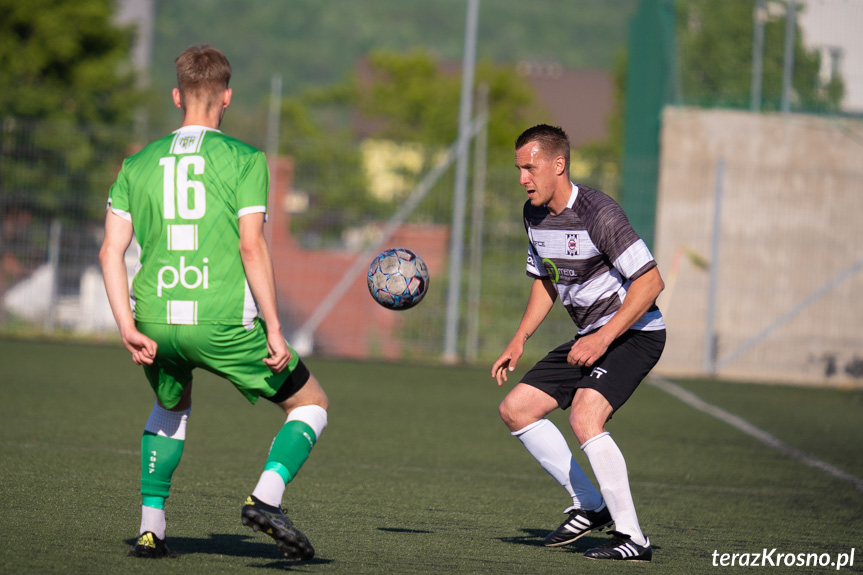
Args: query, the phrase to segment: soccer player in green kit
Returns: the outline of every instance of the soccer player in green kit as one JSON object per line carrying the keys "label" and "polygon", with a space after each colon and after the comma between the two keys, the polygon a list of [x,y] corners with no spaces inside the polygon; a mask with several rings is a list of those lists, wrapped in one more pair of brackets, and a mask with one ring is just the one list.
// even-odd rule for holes
{"label": "soccer player in green kit", "polygon": [[[191,413],[192,371],[200,367],[228,379],[253,404],[262,396],[282,408],[288,418],[274,439],[258,483],[241,509],[243,524],[270,535],[287,558],[308,560],[315,555],[308,538],[291,523],[280,508],[286,484],[295,477],[327,423],[328,398],[322,388],[284,338],[278,315],[272,260],[264,235],[269,176],[265,154],[217,130],[233,95],[228,86],[232,71],[225,55],[208,44],[188,48],[176,60],[178,87],[173,90],[173,101],[183,114],[182,127],[126,159],[109,194],[104,240],[100,256],[107,294],[123,342],[135,363],[141,365],[157,397],[142,438],[142,517],[139,537],[131,555],[155,558],[173,555],[166,544],[165,504],[173,475],[182,455],[187,421]],[[134,236],[140,246],[140,263],[129,292],[124,255]]]}

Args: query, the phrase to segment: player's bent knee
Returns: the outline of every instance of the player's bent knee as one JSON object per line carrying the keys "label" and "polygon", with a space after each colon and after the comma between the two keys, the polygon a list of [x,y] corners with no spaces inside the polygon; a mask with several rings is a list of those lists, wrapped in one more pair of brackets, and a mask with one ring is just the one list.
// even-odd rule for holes
{"label": "player's bent knee", "polygon": [[499,405],[499,414],[503,422],[512,432],[520,430],[526,426],[537,421],[537,418],[524,412],[519,406],[519,402],[509,401],[506,399]]}
{"label": "player's bent knee", "polygon": [[317,439],[321,434],[328,424],[328,416],[327,412],[322,406],[316,405],[304,405],[292,409],[288,414],[286,423],[293,421],[300,421],[308,425],[315,433]]}
{"label": "player's bent knee", "polygon": [[508,395],[499,405],[499,414],[503,422],[512,430],[514,430],[514,426],[518,417],[518,411],[512,401],[511,402]]}
{"label": "player's bent knee", "polygon": [[499,407],[499,413],[503,421],[511,431],[518,431],[544,418],[558,406],[557,402],[549,395],[530,386],[520,383],[504,398]]}
{"label": "player's bent knee", "polygon": [[314,405],[321,407],[325,412],[329,406],[328,397],[315,377],[312,374],[303,386],[292,395],[283,401],[277,403],[288,415],[294,409],[301,406]]}
{"label": "player's bent knee", "polygon": [[506,400],[505,400],[500,403],[499,408],[499,415],[503,422],[509,426],[510,421],[509,410]]}
{"label": "player's bent knee", "polygon": [[604,421],[599,421],[575,412],[572,412],[569,419],[570,425],[576,437],[581,445],[590,439],[604,432]]}
{"label": "player's bent knee", "polygon": [[305,387],[309,393],[309,397],[304,398],[306,402],[319,406],[324,410],[327,410],[329,406],[329,402],[328,397],[316,378],[312,375],[311,375]]}

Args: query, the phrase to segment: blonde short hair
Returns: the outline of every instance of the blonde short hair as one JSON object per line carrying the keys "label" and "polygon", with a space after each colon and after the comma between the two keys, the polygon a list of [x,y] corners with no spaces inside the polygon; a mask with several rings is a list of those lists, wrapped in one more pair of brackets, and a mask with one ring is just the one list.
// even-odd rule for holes
{"label": "blonde short hair", "polygon": [[231,76],[231,66],[224,53],[212,46],[205,44],[190,47],[177,57],[175,63],[177,74],[177,82],[183,108],[188,99],[203,100],[208,108],[213,105],[218,104],[222,94],[228,87]]}

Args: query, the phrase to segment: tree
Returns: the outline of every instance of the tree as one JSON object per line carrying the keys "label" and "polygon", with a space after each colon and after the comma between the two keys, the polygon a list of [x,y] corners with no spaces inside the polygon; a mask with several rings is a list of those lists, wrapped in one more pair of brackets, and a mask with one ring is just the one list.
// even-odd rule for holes
{"label": "tree", "polygon": [[[152,81],[158,91],[168,93],[175,80],[169,63],[191,43],[212,42],[226,53],[234,69],[235,94],[231,113],[225,119],[225,130],[255,145],[263,145],[260,127],[265,113],[257,115],[258,124],[250,126],[238,111],[260,107],[268,96],[271,76],[276,72],[282,77],[285,96],[300,97],[308,87],[338,84],[354,69],[357,60],[376,50],[399,54],[420,47],[442,62],[459,62],[463,55],[465,27],[465,0],[437,0],[433,2],[407,2],[403,0],[292,0],[286,3],[267,0],[184,0],[180,2],[157,2]],[[573,4],[552,0],[496,0],[481,3],[477,55],[480,60],[516,65],[521,60],[558,62],[565,67],[612,68],[615,50],[625,42],[627,23],[639,0],[579,0]],[[175,117],[168,98],[162,98],[150,116],[154,131],[160,133],[175,128]]]}
{"label": "tree", "polygon": [[[706,107],[728,107],[749,109],[752,58],[753,16],[755,0],[679,0],[676,5],[676,40],[677,68],[680,103]],[[573,154],[573,177],[584,182],[594,182],[604,191],[616,197],[623,151],[623,112],[628,91],[626,86],[627,54],[623,50],[618,56],[614,71],[615,105],[608,118],[609,134],[605,140],[584,145]],[[799,28],[795,33],[793,90],[795,109],[810,112],[832,112],[837,111],[843,95],[843,81],[835,76],[825,85],[819,77],[820,57],[819,52],[805,50]],[[778,110],[780,105],[785,29],[784,2],[769,0],[773,8],[765,25],[762,110]]]}
{"label": "tree", "polygon": [[[132,31],[115,27],[112,22],[113,4],[110,0],[81,0],[74,2],[59,0],[0,0],[0,119],[3,127],[0,142],[0,192],[4,196],[25,196],[38,207],[68,217],[70,212],[64,208],[83,198],[99,196],[99,203],[89,203],[92,213],[101,213],[111,177],[116,174],[118,152],[123,153],[122,143],[131,141],[131,123],[138,100],[133,76],[128,61]],[[124,129],[118,136],[115,128]]]}
{"label": "tree", "polygon": [[[677,40],[679,59],[680,81],[683,103],[702,106],[723,106],[748,109],[750,105],[750,94],[753,42],[753,14],[756,0],[679,0],[677,7]],[[839,107],[843,92],[842,79],[834,78],[826,85],[819,79],[820,57],[818,52],[805,49],[799,25],[794,35],[793,108],[804,111],[836,111]],[[784,2],[769,0],[770,8],[764,30],[764,41],[761,109],[768,110],[780,109],[786,19]]]}
{"label": "tree", "polygon": [[292,231],[306,246],[313,247],[340,242],[344,229],[360,227],[372,217],[380,206],[367,192],[366,180],[363,173],[361,153],[354,140],[350,124],[352,104],[355,100],[355,92],[351,82],[324,89],[309,89],[301,95],[284,99],[281,106],[280,142],[279,153],[293,157],[294,163],[293,194],[305,196],[309,203],[303,217],[292,219]]}
{"label": "tree", "polygon": [[[402,199],[457,138],[461,77],[457,66],[444,66],[425,50],[414,50],[407,53],[375,51],[367,59],[368,72],[326,89],[309,90],[300,97],[286,99],[282,106],[282,134],[280,151],[296,157],[296,185],[309,195],[309,211],[294,226],[294,232],[306,229],[324,229],[334,238],[347,227],[361,225],[376,217],[383,220],[391,214],[393,203]],[[501,158],[511,169],[513,143],[530,118],[545,120],[544,112],[538,109],[532,90],[518,78],[513,67],[482,62],[477,66],[476,84],[489,86],[489,158]],[[389,168],[401,181],[400,191],[382,195],[364,169],[370,166],[361,156],[375,154],[374,142],[381,140],[392,143],[383,154],[390,162]],[[448,221],[447,207],[437,216],[439,220]],[[357,140],[365,140],[358,148]]]}
{"label": "tree", "polygon": [[627,52],[622,50],[618,52],[613,74],[614,96],[614,104],[607,118],[608,134],[604,140],[584,144],[577,150],[573,151],[570,170],[573,180],[597,187],[614,198],[619,200],[620,188],[621,164],[623,157],[625,100],[626,96]]}
{"label": "tree", "polygon": [[[447,71],[428,51],[414,50],[406,54],[386,52],[373,52],[369,59],[372,72],[372,83],[359,89],[359,109],[363,115],[377,122],[380,127],[375,135],[399,141],[409,141],[431,146],[449,146],[458,136],[458,115],[461,81],[460,68],[454,65]],[[515,138],[523,129],[528,118],[542,115],[532,89],[519,79],[514,66],[493,64],[483,60],[477,67],[475,86],[486,85],[489,91],[489,146],[493,149],[505,148],[510,151]]]}

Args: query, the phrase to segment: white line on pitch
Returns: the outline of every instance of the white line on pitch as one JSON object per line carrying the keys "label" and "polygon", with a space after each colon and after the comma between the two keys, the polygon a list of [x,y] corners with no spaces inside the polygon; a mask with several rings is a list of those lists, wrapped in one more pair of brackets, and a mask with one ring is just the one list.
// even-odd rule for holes
{"label": "white line on pitch", "polygon": [[838,479],[851,483],[858,491],[863,492],[863,479],[848,473],[832,465],[788,445],[769,433],[753,425],[747,421],[714,405],[706,402],[690,391],[661,377],[651,376],[647,381],[652,385],[679,399],[691,407],[708,414],[726,423],[763,443],[773,449],[790,456],[810,466],[825,472]]}

